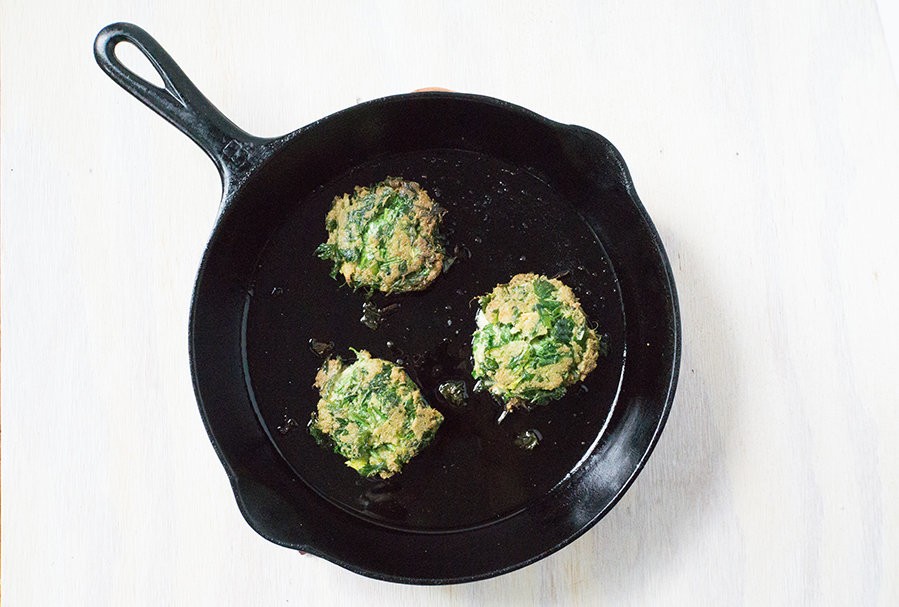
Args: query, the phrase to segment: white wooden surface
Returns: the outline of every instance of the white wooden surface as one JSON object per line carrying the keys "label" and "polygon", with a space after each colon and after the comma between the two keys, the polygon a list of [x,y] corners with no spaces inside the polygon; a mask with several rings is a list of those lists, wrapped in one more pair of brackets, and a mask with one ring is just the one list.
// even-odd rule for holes
{"label": "white wooden surface", "polygon": [[[331,604],[414,605],[899,604],[899,476],[897,363],[899,96],[873,1],[724,2],[712,0],[556,3],[324,2],[45,2],[6,0],[0,6],[0,193],[2,241],[2,588],[4,605],[210,605]],[[498,579],[453,587],[417,588],[375,582],[263,541],[243,522],[196,411],[188,368],[186,332],[191,283],[218,206],[219,183],[212,165],[191,142],[113,84],[93,63],[91,39],[103,25],[118,20],[133,20],[155,35],[207,95],[238,124],[259,135],[279,135],[355,102],[430,85],[492,95],[601,132],[619,146],[667,246],[679,286],[684,326],[684,356],[678,396],[667,428],[644,474],[612,513],[578,542],[542,562]]]}

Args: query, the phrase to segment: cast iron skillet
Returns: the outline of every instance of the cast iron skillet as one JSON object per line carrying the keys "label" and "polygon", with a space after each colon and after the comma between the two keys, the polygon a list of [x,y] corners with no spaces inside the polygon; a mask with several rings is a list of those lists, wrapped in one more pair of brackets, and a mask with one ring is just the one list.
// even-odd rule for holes
{"label": "cast iron skillet", "polygon": [[[208,434],[231,480],[241,512],[256,531],[274,543],[316,554],[355,572],[390,581],[424,584],[464,582],[502,574],[547,556],[577,538],[608,512],[642,469],[664,425],[675,389],[680,351],[679,317],[672,274],[661,242],[637,195],[621,156],[606,139],[584,128],[559,124],[501,100],[465,94],[429,93],[399,95],[357,105],[274,140],[251,136],[231,123],[200,93],[156,41],[135,25],[120,23],[103,28],[95,40],[95,59],[112,79],[190,137],[214,160],[223,180],[221,211],[199,269],[192,304],[189,338],[194,389]],[[481,393],[461,407],[442,401],[435,388],[446,379],[464,379],[471,390],[470,337],[475,325],[471,300],[517,273],[529,271],[559,276],[574,289],[610,347],[594,374],[560,401],[529,412],[516,412],[497,424],[501,407]],[[375,304],[392,312],[375,331],[358,322],[366,295],[340,286],[313,250],[325,239],[324,216],[334,196],[391,175],[418,181],[447,209],[446,232],[457,262],[423,294],[372,298]],[[391,480],[367,480],[344,466],[338,456],[316,445],[304,426],[318,399],[311,385],[321,358],[307,346],[310,339],[335,343],[336,352],[348,356],[350,346],[402,362],[446,419],[433,444]],[[162,90],[123,67],[113,52],[120,42],[131,42],[148,57],[166,84]],[[516,436],[530,428],[543,438],[532,451],[516,446]]]}

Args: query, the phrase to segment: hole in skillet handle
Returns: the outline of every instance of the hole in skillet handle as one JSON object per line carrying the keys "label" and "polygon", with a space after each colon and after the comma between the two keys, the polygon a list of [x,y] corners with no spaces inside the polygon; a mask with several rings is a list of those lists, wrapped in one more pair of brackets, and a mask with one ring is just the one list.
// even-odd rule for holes
{"label": "hole in skillet handle", "polygon": [[132,72],[139,78],[145,80],[148,84],[164,90],[166,85],[158,71],[142,51],[130,43],[124,43],[116,46],[114,50],[115,56]]}

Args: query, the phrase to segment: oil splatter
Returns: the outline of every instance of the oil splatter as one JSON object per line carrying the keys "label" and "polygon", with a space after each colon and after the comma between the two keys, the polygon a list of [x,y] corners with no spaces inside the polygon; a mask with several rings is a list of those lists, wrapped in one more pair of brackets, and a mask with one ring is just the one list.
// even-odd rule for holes
{"label": "oil splatter", "polygon": [[367,327],[373,330],[379,329],[384,319],[399,309],[400,303],[394,303],[380,309],[374,302],[366,301],[362,307],[362,315],[359,321]]}
{"label": "oil splatter", "polygon": [[360,319],[360,322],[371,330],[375,330],[379,328],[382,319],[381,314],[381,310],[373,302],[367,301],[363,303],[362,310],[362,315]]}
{"label": "oil splatter", "polygon": [[451,405],[458,407],[467,405],[468,391],[465,382],[461,380],[449,380],[440,384],[437,389],[438,392],[445,402]]}
{"label": "oil splatter", "polygon": [[327,358],[333,351],[335,347],[334,342],[326,342],[311,338],[308,343],[310,350],[318,356],[322,358]]}
{"label": "oil splatter", "polygon": [[537,447],[542,438],[542,436],[538,430],[534,429],[529,429],[523,431],[516,436],[513,442],[515,446],[525,450],[532,450]]}
{"label": "oil splatter", "polygon": [[285,413],[282,424],[277,427],[278,432],[282,435],[286,435],[294,428],[300,427],[299,423],[291,417],[290,417]]}

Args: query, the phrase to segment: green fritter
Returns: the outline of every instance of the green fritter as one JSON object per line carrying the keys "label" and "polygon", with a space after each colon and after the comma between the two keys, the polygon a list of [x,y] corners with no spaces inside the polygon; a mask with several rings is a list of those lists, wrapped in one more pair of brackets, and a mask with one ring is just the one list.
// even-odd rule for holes
{"label": "green fritter", "polygon": [[402,368],[385,360],[374,358],[366,351],[361,350],[351,365],[337,358],[328,359],[318,373],[314,384],[320,391],[320,399],[309,425],[310,431],[320,444],[330,444],[334,451],[346,459],[346,464],[367,478],[376,475],[386,479],[396,473],[431,441],[443,420],[442,414],[428,405],[417,386]]}
{"label": "green fritter", "polygon": [[474,367],[472,374],[488,391],[502,400],[509,411],[522,406],[543,405],[564,395],[568,387],[584,379],[597,365],[600,341],[571,289],[560,281],[535,274],[518,274],[509,283],[499,285],[490,293],[479,298],[479,309],[476,316],[477,329],[472,338]]}
{"label": "green fritter", "polygon": [[417,183],[391,177],[370,187],[356,187],[353,195],[336,196],[326,217],[327,241],[318,247],[317,253],[320,258],[333,261],[332,276],[342,275],[347,284],[355,288],[363,287],[388,293],[419,291],[428,287],[442,272],[445,258],[445,248],[439,229],[445,211]]}

